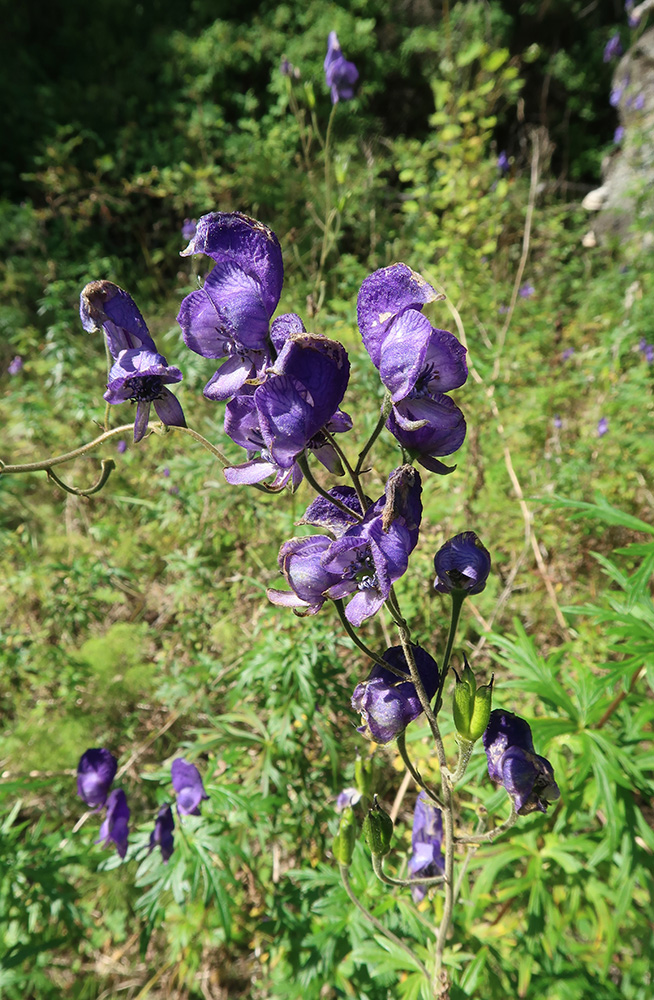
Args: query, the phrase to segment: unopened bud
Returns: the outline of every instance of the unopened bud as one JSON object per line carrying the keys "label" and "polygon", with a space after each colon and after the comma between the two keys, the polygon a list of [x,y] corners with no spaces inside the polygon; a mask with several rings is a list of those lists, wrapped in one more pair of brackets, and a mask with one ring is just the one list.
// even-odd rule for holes
{"label": "unopened bud", "polygon": [[466,660],[461,677],[457,676],[453,704],[453,712],[455,728],[460,738],[468,742],[474,742],[482,736],[488,724],[491,710],[493,679],[489,684],[477,688],[475,677]]}
{"label": "unopened bud", "polygon": [[379,804],[375,795],[373,805],[363,822],[363,832],[365,840],[372,854],[379,856],[383,856],[389,853],[394,826],[391,817]]}
{"label": "unopened bud", "polygon": [[350,808],[346,808],[341,818],[338,831],[334,839],[332,848],[334,856],[339,865],[348,866],[351,862],[357,837],[357,825],[353,810]]}
{"label": "unopened bud", "polygon": [[371,757],[362,758],[360,755],[356,757],[354,769],[355,785],[362,798],[368,799],[369,802],[372,797],[373,771],[373,762]]}

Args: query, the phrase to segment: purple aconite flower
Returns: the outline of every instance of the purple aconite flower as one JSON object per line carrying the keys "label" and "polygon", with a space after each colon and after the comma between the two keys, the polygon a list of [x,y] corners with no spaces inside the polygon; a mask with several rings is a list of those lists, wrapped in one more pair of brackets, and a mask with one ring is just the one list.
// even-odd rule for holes
{"label": "purple aconite flower", "polygon": [[523,284],[519,290],[519,296],[526,299],[532,297],[535,293],[535,289],[533,285],[528,282]]}
{"label": "purple aconite flower", "polygon": [[613,59],[621,55],[623,50],[622,47],[619,33],[616,32],[615,34],[611,36],[604,49],[603,60],[606,64]]}
{"label": "purple aconite flower", "polygon": [[17,355],[12,360],[8,366],[7,371],[10,376],[13,376],[19,373],[23,367],[23,361],[22,357]]}
{"label": "purple aconite flower", "polygon": [[359,76],[356,66],[351,62],[347,61],[344,57],[335,31],[330,31],[328,38],[328,45],[327,52],[324,62],[324,69],[327,86],[331,89],[332,104],[336,104],[340,100],[351,100],[354,95],[354,86]]}
{"label": "purple aconite flower", "polygon": [[168,426],[187,426],[181,405],[174,395],[165,385],[180,382],[183,376],[178,368],[168,366],[165,358],[158,353],[142,350],[124,350],[120,355],[111,369],[104,399],[111,404],[119,404],[126,401],[137,402],[137,407],[134,428],[134,442],[142,439],[147,429],[151,404],[153,404],[161,421]]}
{"label": "purple aconite flower", "polygon": [[645,102],[644,94],[641,93],[635,98],[633,106],[635,110],[643,110]]}
{"label": "purple aconite flower", "polygon": [[510,168],[510,165],[508,157],[505,151],[501,151],[498,157],[497,162],[497,168],[499,172],[504,174],[509,172]]}
{"label": "purple aconite flower", "polygon": [[175,824],[173,814],[169,804],[164,804],[159,810],[155,823],[154,829],[150,836],[149,849],[149,854],[157,846],[159,846],[164,863],[168,862],[174,850],[174,837],[173,833]]}
{"label": "purple aconite flower", "polygon": [[[408,878],[427,878],[436,877],[444,872],[444,859],[442,853],[442,838],[443,834],[441,810],[434,806],[423,790],[416,800],[412,833],[412,853],[408,863]],[[411,890],[414,903],[419,903],[426,895],[427,887],[423,885],[414,885]]]}
{"label": "purple aconite flower", "polygon": [[203,782],[197,767],[181,758],[177,758],[173,762],[171,768],[171,776],[173,788],[177,794],[177,810],[180,815],[200,815],[200,802],[209,798],[204,789]]}
{"label": "purple aconite flower", "polygon": [[187,242],[193,239],[196,233],[197,227],[197,222],[195,219],[185,218],[181,230],[182,238]]}
{"label": "purple aconite flower", "polygon": [[109,796],[107,803],[107,810],[105,818],[100,828],[98,840],[94,843],[103,843],[104,848],[109,848],[113,842],[121,858],[125,857],[127,850],[129,829],[128,825],[130,813],[125,794],[122,789],[115,789]]}
{"label": "purple aconite flower", "polygon": [[410,457],[428,470],[441,474],[452,472],[453,468],[438,461],[438,457],[452,454],[460,448],[466,436],[466,423],[463,413],[450,397],[442,393],[435,393],[428,397],[411,396],[402,400],[391,409],[386,426]]}
{"label": "purple aconite flower", "polygon": [[615,144],[619,144],[623,141],[625,133],[625,128],[620,125],[616,127],[613,140]]}
{"label": "purple aconite flower", "polygon": [[600,437],[604,436],[609,430],[608,419],[605,417],[601,417],[598,422],[597,429],[597,435]]}
{"label": "purple aconite flower", "polygon": [[86,285],[80,296],[80,315],[83,328],[89,332],[101,331],[105,334],[109,351],[116,361],[123,350],[141,350],[156,353],[156,347],[140,312],[130,295],[118,286],[109,281],[95,281]]}
{"label": "purple aconite flower", "polygon": [[214,212],[199,218],[195,235],[181,256],[202,253],[215,260],[215,266],[205,280],[203,288],[189,294],[182,302],[177,319],[188,347],[205,358],[227,359],[205,387],[205,396],[215,400],[225,400],[236,394],[247,381],[260,379],[270,362],[269,325],[280,298],[283,281],[283,264],[280,244],[272,230],[257,221],[239,213]]}
{"label": "purple aconite flower", "polygon": [[561,415],[555,414],[553,418],[553,424],[556,429],[561,429],[563,425],[563,422],[560,416]]}
{"label": "purple aconite flower", "polygon": [[355,788],[349,787],[342,790],[337,797],[335,806],[336,812],[343,812],[346,808],[350,808],[357,804],[361,800],[362,796],[360,792]]}
{"label": "purple aconite flower", "polygon": [[563,351],[561,355],[561,359],[565,361],[570,359],[574,354],[574,348],[568,348]]}
{"label": "purple aconite flower", "polygon": [[88,748],[80,758],[77,770],[77,790],[78,794],[88,806],[95,809],[100,808],[105,804],[110,787],[114,779],[117,769],[117,760],[110,751],[104,748]]}
{"label": "purple aconite flower", "polygon": [[352,425],[350,417],[338,410],[348,383],[350,366],[347,352],[340,344],[322,336],[299,332],[287,337],[273,366],[267,370],[265,381],[254,390],[250,385],[227,404],[225,418],[225,430],[235,443],[245,448],[248,454],[248,461],[242,465],[229,467],[224,471],[228,482],[235,484],[260,482],[274,474],[276,478],[272,487],[279,488],[291,480],[294,486],[303,477],[295,464],[306,448],[312,449],[321,462],[334,471],[339,471],[337,455],[323,432],[323,428],[335,433],[349,430]]}
{"label": "purple aconite flower", "polygon": [[117,443],[116,447],[117,453],[121,454],[125,453],[127,449],[127,443],[124,439],[120,439]]}
{"label": "purple aconite flower", "polygon": [[513,799],[516,811],[522,816],[536,810],[546,812],[549,804],[560,797],[560,791],[555,781],[552,767],[548,760],[535,753],[530,726],[525,720],[506,710],[497,709],[491,712],[489,724],[482,738],[487,757],[489,775],[492,781],[502,785]]}
{"label": "purple aconite flower", "polygon": [[433,328],[422,312],[424,305],[439,298],[430,284],[404,264],[398,263],[377,271],[364,280],[358,295],[357,319],[364,344],[395,404],[411,394],[424,397],[458,388],[467,380],[466,350],[450,332]]}
{"label": "purple aconite flower", "polygon": [[642,337],[639,347],[639,349],[643,354],[648,364],[652,364],[654,361],[654,344],[649,343]]}
{"label": "purple aconite flower", "polygon": [[[362,520],[356,518],[360,506],[343,494],[343,502],[353,511],[352,524],[347,513],[335,507],[333,515],[322,505],[311,504],[302,523],[311,523],[333,531],[337,537],[333,540],[325,534],[291,539],[282,546],[279,556],[279,565],[293,591],[268,590],[268,596],[272,603],[293,608],[299,614],[316,614],[328,598],[335,600],[350,598],[345,614],[349,621],[357,627],[379,610],[388,597],[392,584],[402,576],[407,568],[409,555],[417,543],[422,509],[420,476],[412,466],[404,465],[389,475],[384,496],[368,507]],[[331,491],[335,498],[341,499],[341,494]]]}
{"label": "purple aconite flower", "polygon": [[[357,685],[352,696],[352,708],[361,714],[363,724],[357,729],[365,737],[379,744],[387,744],[403,732],[409,723],[419,717],[423,710],[413,682],[409,680],[404,682],[398,679],[397,675],[377,664],[373,668],[367,680]],[[430,702],[438,688],[439,678],[438,666],[429,653],[419,646],[414,646],[413,650],[417,668],[428,698]],[[409,676],[409,668],[401,645],[386,649],[382,658],[392,666]]]}
{"label": "purple aconite flower", "polygon": [[454,591],[462,591],[468,594],[477,594],[484,590],[491,567],[491,559],[490,554],[473,531],[466,531],[448,539],[434,557],[436,576],[434,587],[439,593],[450,593]]}

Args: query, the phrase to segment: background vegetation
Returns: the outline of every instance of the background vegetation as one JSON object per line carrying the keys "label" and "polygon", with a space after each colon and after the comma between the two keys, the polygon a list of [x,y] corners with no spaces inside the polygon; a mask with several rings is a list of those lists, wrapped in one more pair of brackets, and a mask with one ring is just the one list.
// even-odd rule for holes
{"label": "background vegetation", "polygon": [[[446,609],[432,589],[432,555],[443,538],[466,528],[477,530],[493,555],[493,581],[466,614],[460,644],[482,675],[496,674],[496,704],[532,719],[537,748],[554,762],[563,799],[547,816],[526,817],[510,836],[475,853],[456,926],[453,997],[648,1000],[652,993],[653,715],[652,369],[640,341],[652,339],[651,203],[624,244],[583,248],[588,221],[577,202],[596,183],[616,125],[602,48],[616,29],[630,42],[622,5],[572,2],[345,2],[210,4],[206,2],[73,3],[60,9],[6,4],[0,78],[11,98],[3,107],[0,296],[0,458],[16,463],[67,450],[93,437],[104,410],[105,351],[76,318],[79,291],[92,278],[115,280],[134,295],[162,352],[186,374],[179,393],[189,423],[223,446],[222,415],[200,392],[213,366],[185,350],[175,318],[182,296],[197,284],[196,265],[180,257],[182,220],[213,210],[243,210],[274,228],[284,248],[286,279],[281,308],[300,312],[311,327],[344,340],[352,361],[351,410],[360,442],[376,418],[377,379],[360,347],[355,314],[357,288],[371,270],[401,259],[444,289],[449,299],[431,307],[432,321],[466,338],[474,371],[458,397],[470,429],[452,478],[426,481],[424,531],[401,595],[427,648],[441,649]],[[0,699],[2,707],[0,885],[0,994],[21,997],[355,998],[418,997],[403,960],[348,907],[330,855],[335,795],[352,781],[356,751],[366,754],[348,699],[366,669],[329,610],[302,622],[266,603],[265,588],[276,583],[278,544],[292,535],[309,493],[274,499],[228,487],[217,464],[170,433],[127,446],[105,490],[90,499],[64,495],[42,475],[0,477]],[[95,818],[81,825],[72,772],[86,746],[108,746],[119,756],[136,827],[126,864],[95,845]],[[358,96],[336,108],[333,149],[338,241],[320,268],[323,177],[320,142],[331,109],[322,71],[327,33],[334,28],[361,74]],[[180,752],[199,763],[210,798],[200,822],[187,821],[169,866],[144,853],[156,808],[169,798],[169,761]],[[408,893],[381,893],[362,848],[356,853],[352,883],[387,926],[420,948],[441,906],[438,894],[415,909]],[[413,792],[398,797],[403,770],[391,747],[373,750],[377,792],[397,816],[394,862],[401,871],[409,843]],[[502,815],[502,795],[491,789],[479,751],[470,770],[469,796]],[[397,456],[389,440],[376,455],[369,491],[379,492]],[[425,775],[434,767],[426,727],[415,725],[408,738]],[[65,478],[83,486],[96,476],[97,456],[66,466]],[[372,646],[384,644],[384,623],[376,619],[363,630]],[[278,71],[285,55],[302,74],[292,83]],[[509,155],[510,171],[497,170],[499,151]],[[17,374],[7,372],[16,354],[25,362]]]}

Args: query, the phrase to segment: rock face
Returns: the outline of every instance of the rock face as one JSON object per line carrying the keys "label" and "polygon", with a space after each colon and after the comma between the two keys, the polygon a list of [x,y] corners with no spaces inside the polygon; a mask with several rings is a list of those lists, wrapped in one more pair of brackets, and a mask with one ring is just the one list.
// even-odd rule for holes
{"label": "rock face", "polygon": [[641,36],[619,62],[614,76],[611,102],[618,110],[620,127],[624,130],[619,144],[611,155],[607,156],[603,164],[603,185],[595,194],[601,191],[602,197],[585,206],[599,212],[592,220],[594,233],[601,241],[613,235],[625,238],[634,221],[640,217],[654,215],[654,29],[650,29]]}

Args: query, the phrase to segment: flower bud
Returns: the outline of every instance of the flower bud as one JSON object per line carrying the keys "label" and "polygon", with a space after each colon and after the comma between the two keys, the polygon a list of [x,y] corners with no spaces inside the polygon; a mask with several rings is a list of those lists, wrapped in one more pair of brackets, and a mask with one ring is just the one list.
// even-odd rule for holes
{"label": "flower bud", "polygon": [[357,755],[354,768],[355,785],[362,798],[372,799],[373,772],[373,762],[371,757],[362,758],[360,755]]}
{"label": "flower bud", "polygon": [[453,705],[454,724],[458,735],[461,739],[472,743],[481,737],[488,725],[491,709],[493,680],[487,685],[477,688],[475,675],[466,661],[461,677],[457,676]]}
{"label": "flower bud", "polygon": [[341,818],[338,831],[334,839],[332,848],[334,856],[339,865],[348,866],[351,862],[357,837],[357,829],[356,820],[352,808],[347,808],[344,812]]}
{"label": "flower bud", "polygon": [[364,838],[372,854],[379,856],[383,856],[389,853],[394,826],[391,817],[379,804],[375,795],[373,805],[363,822],[363,830]]}

